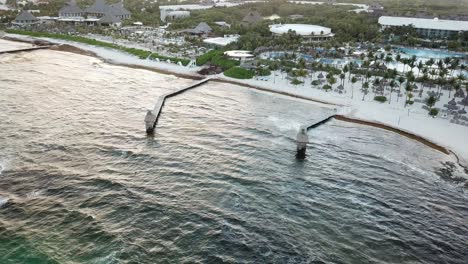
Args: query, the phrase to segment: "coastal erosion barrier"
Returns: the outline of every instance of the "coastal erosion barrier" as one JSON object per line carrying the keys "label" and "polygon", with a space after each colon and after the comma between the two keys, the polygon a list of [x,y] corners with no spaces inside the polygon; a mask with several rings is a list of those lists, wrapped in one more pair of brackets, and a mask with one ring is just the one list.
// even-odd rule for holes
{"label": "coastal erosion barrier", "polygon": [[315,123],[309,126],[305,127],[306,126],[301,127],[298,133],[296,141],[297,145],[297,152],[296,157],[299,159],[304,159],[306,155],[306,150],[308,139],[307,131],[314,128],[318,127],[326,123],[332,119],[364,125],[378,128],[393,132],[419,142],[425,145],[441,152],[448,155],[452,152],[448,150],[448,149],[424,138],[420,136],[414,134],[391,126],[380,123],[362,120],[360,119],[352,118],[342,115],[334,114]]}
{"label": "coastal erosion barrier", "polygon": [[35,47],[19,49],[14,50],[0,51],[0,55],[4,54],[8,54],[24,52],[33,51],[43,49],[48,49],[52,46],[38,46],[40,47]]}
{"label": "coastal erosion barrier", "polygon": [[186,87],[182,88],[170,93],[165,94],[159,97],[157,101],[153,110],[148,110],[144,120],[145,122],[146,127],[146,131],[149,135],[153,133],[157,123],[163,107],[166,100],[167,99],[182,93],[188,90],[195,88],[204,84],[208,82],[211,78],[205,78]]}
{"label": "coastal erosion barrier", "polygon": [[315,128],[326,123],[335,117],[337,115],[331,115],[327,117],[326,117],[315,123],[309,126],[302,126],[299,131],[296,138],[297,149],[296,158],[301,159],[305,159],[306,155],[307,143],[308,145],[309,141],[307,133],[308,130]]}

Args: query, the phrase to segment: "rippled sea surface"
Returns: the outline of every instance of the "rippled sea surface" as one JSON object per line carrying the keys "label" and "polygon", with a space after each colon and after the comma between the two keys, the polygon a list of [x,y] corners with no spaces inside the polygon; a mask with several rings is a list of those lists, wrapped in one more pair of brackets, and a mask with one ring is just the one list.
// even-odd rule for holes
{"label": "rippled sea surface", "polygon": [[419,143],[379,129],[337,121],[333,121],[310,132],[311,143],[306,161],[296,161],[294,137],[300,125],[308,124],[334,111],[306,102],[219,83],[211,83],[167,100],[154,137],[146,137],[143,120],[147,109],[152,108],[158,96],[193,82],[147,71],[107,65],[94,58],[52,51],[35,52],[0,56],[0,263],[400,263],[468,263],[468,194],[455,183],[442,180],[437,172],[448,157]]}

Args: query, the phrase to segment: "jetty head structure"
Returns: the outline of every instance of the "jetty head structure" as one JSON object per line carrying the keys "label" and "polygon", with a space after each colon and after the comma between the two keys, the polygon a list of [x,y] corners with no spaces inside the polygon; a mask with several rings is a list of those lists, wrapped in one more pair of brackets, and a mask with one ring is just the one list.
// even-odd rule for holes
{"label": "jetty head structure", "polygon": [[304,159],[306,157],[306,153],[307,145],[309,142],[308,136],[307,133],[307,128],[305,127],[301,127],[297,135],[296,141],[297,143],[297,151],[296,158],[300,159]]}
{"label": "jetty head structure", "polygon": [[186,91],[197,87],[208,82],[211,78],[206,78],[188,86],[167,94],[165,94],[159,97],[157,102],[153,110],[148,110],[144,120],[147,134],[151,134],[153,133],[159,118],[161,112],[165,102],[167,98],[173,97]]}
{"label": "jetty head structure", "polygon": [[307,144],[309,143],[308,134],[307,136],[307,131],[313,128],[315,128],[321,125],[326,123],[337,116],[336,114],[333,114],[309,126],[303,126],[300,128],[296,138],[297,151],[296,156],[297,159],[305,159],[306,155]]}

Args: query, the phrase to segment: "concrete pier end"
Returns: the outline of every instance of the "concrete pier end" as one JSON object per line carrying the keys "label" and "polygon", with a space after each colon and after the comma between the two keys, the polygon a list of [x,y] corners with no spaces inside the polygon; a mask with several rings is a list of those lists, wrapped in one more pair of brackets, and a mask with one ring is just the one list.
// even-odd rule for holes
{"label": "concrete pier end", "polygon": [[297,149],[296,158],[300,159],[304,159],[306,157],[306,153],[307,145],[309,142],[308,136],[307,133],[307,127],[301,127],[297,135],[296,139]]}
{"label": "concrete pier end", "polygon": [[156,123],[157,117],[151,110],[148,110],[144,120],[145,122],[146,127],[146,131],[149,135],[150,134],[154,132],[154,127]]}

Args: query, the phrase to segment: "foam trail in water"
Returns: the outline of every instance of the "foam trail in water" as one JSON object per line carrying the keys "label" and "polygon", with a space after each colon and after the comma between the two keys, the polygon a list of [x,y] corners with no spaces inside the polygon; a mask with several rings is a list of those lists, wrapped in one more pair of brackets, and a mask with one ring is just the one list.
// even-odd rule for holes
{"label": "foam trail in water", "polygon": [[9,200],[8,198],[0,197],[0,208],[4,207],[8,202]]}

